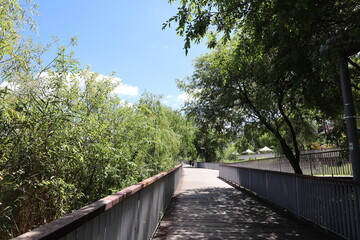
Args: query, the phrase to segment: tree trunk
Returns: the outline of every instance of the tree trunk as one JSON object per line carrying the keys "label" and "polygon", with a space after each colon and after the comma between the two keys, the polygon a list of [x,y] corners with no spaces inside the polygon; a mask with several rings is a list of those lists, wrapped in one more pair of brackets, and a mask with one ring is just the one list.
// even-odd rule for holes
{"label": "tree trunk", "polygon": [[296,174],[303,174],[303,173],[300,167],[300,155],[298,154],[294,155],[294,153],[292,152],[290,147],[289,147],[284,139],[283,139],[280,141],[283,152],[285,156],[289,161],[293,169]]}
{"label": "tree trunk", "polygon": [[298,147],[296,136],[296,133],[292,125],[290,120],[285,113],[285,112],[281,104],[283,99],[282,94],[280,97],[279,95],[278,104],[279,110],[282,116],[289,128],[291,134],[295,152],[295,156],[294,154],[290,147],[277,129],[272,126],[261,113],[247,96],[246,91],[243,92],[246,101],[247,103],[254,112],[255,114],[259,119],[261,123],[262,124],[277,138],[281,145],[281,147],[285,156],[289,161],[293,169],[296,174],[303,174],[303,173],[300,167],[300,151]]}

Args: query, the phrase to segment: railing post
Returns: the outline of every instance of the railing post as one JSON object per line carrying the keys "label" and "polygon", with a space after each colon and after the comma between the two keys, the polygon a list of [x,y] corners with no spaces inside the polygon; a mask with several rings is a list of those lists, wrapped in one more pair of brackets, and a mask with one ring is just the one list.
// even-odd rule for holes
{"label": "railing post", "polygon": [[300,216],[300,202],[301,200],[299,192],[299,178],[297,177],[295,177],[295,188],[296,208],[295,212],[297,216]]}
{"label": "railing post", "polygon": [[280,156],[278,163],[279,161],[279,171],[281,172],[282,158]]}
{"label": "railing post", "polygon": [[340,61],[340,75],[342,92],[344,107],[347,132],[349,145],[350,159],[352,163],[353,171],[353,177],[354,181],[360,182],[360,151],[358,138],[357,133],[356,118],[352,94],[348,65],[347,61],[347,57],[343,54]]}
{"label": "railing post", "polygon": [[354,186],[354,194],[355,212],[355,218],[356,234],[356,238],[359,239],[360,239],[360,206],[360,200],[359,196],[360,192],[359,190],[359,186]]}

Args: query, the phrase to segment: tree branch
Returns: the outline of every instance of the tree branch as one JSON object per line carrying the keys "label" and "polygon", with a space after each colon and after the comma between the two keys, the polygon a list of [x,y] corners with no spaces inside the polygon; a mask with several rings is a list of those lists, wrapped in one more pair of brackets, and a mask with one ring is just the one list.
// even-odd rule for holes
{"label": "tree branch", "polygon": [[300,155],[300,151],[298,145],[296,134],[295,130],[289,118],[286,114],[282,105],[283,95],[280,93],[279,97],[277,102],[280,113],[283,118],[288,126],[289,127],[292,138],[292,140],[295,152],[295,156],[298,161]]}
{"label": "tree branch", "polygon": [[347,62],[349,63],[359,71],[360,71],[360,66],[349,58],[347,58]]}

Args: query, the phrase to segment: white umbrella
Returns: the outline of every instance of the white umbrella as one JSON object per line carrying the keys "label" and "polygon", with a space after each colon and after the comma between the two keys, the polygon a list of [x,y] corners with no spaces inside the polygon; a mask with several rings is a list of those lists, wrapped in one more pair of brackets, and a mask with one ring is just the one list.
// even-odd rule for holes
{"label": "white umbrella", "polygon": [[266,146],[258,150],[261,152],[268,152],[273,151],[273,150],[269,148]]}
{"label": "white umbrella", "polygon": [[254,153],[252,150],[248,149],[242,153],[248,153],[249,154]]}

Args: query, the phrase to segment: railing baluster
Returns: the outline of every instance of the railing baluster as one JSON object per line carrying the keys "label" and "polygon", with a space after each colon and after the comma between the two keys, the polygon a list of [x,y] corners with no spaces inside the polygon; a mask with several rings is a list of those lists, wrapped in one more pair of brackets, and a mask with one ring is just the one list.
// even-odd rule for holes
{"label": "railing baluster", "polygon": [[335,232],[340,232],[340,224],[338,219],[340,219],[340,217],[337,210],[338,208],[337,200],[336,189],[336,183],[333,183],[332,185],[331,183],[332,189],[331,195],[333,208],[333,216],[334,216],[333,220],[334,222],[334,226]]}
{"label": "railing baluster", "polygon": [[355,213],[354,211],[355,217],[356,235],[356,239],[360,239],[360,195],[359,197],[360,191],[360,187],[358,186],[354,186],[354,197]]}
{"label": "railing baluster", "polygon": [[99,239],[100,223],[100,218],[94,218],[93,221],[94,219],[93,228],[92,239],[95,240],[101,240]]}
{"label": "railing baluster", "polygon": [[[308,209],[309,205],[308,200],[306,186],[307,182],[306,184],[307,179],[300,179],[301,183],[301,191],[296,196],[300,198],[301,206],[301,213],[300,211],[299,216],[301,216],[305,218],[306,219],[308,219]],[[301,199],[300,196],[303,196]]]}
{"label": "railing baluster", "polygon": [[113,239],[114,233],[114,213],[113,213],[115,208],[116,207],[112,208],[106,213],[106,240],[110,240]]}
{"label": "railing baluster", "polygon": [[66,236],[66,240],[77,240],[77,231],[76,230],[72,232]]}
{"label": "railing baluster", "polygon": [[92,232],[94,220],[93,219],[89,221],[85,224],[85,234],[84,239],[87,240],[94,240],[96,239],[92,237]]}
{"label": "railing baluster", "polygon": [[320,214],[320,219],[321,219],[320,223],[322,226],[326,226],[326,199],[324,199],[324,186],[323,186],[317,181],[316,180],[319,189],[318,200],[318,207],[321,209]]}
{"label": "railing baluster", "polygon": [[351,233],[352,239],[357,239],[355,238],[356,234],[356,222],[355,215],[354,196],[354,191],[353,186],[347,184],[348,193],[349,193],[348,197],[349,211],[351,227]]}
{"label": "railing baluster", "polygon": [[346,185],[344,184],[342,184],[343,192],[343,203],[345,211],[346,225],[346,231],[347,233],[346,238],[347,236],[350,240],[351,238],[351,224],[350,213],[350,209],[348,199],[348,190]]}
{"label": "railing baluster", "polygon": [[329,215],[330,219],[329,224],[330,224],[329,229],[336,229],[336,217],[334,209],[334,192],[333,185],[329,183],[327,183],[327,187],[328,191],[327,192],[327,196],[329,203],[329,210],[330,214]]}
{"label": "railing baluster", "polygon": [[[122,225],[122,217],[118,217],[116,218],[115,229],[116,229],[114,237],[115,236],[116,238],[114,239],[122,239],[121,237],[123,232]],[[122,216],[123,214],[123,210],[124,204],[119,204],[116,208],[115,214],[117,215],[115,216]]]}
{"label": "railing baluster", "polygon": [[80,226],[77,230],[77,240],[86,240],[85,236],[85,232],[86,230],[85,225]]}
{"label": "railing baluster", "polygon": [[105,239],[106,233],[106,212],[100,215],[99,228],[99,240],[101,239]]}
{"label": "railing baluster", "polygon": [[340,225],[340,232],[339,230],[340,235],[345,236],[346,228],[346,220],[344,214],[345,214],[345,210],[343,204],[342,191],[342,187],[341,183],[339,183],[337,184],[337,188],[338,206],[338,212],[340,217],[339,221]]}

